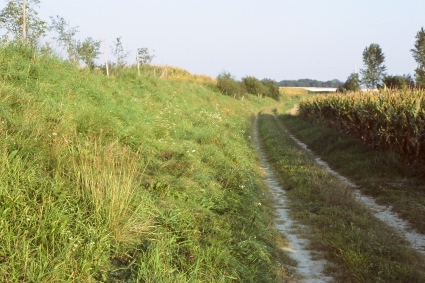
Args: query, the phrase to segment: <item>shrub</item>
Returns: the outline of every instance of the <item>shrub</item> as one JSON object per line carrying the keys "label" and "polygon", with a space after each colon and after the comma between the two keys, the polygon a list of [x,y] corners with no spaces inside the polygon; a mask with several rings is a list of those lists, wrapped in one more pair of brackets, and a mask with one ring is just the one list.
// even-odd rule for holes
{"label": "shrub", "polygon": [[382,88],[384,86],[388,88],[401,89],[407,88],[407,87],[411,88],[415,88],[415,83],[413,79],[410,75],[405,75],[401,76],[397,75],[393,76],[389,75],[384,77],[383,82],[383,86],[379,85],[378,88]]}
{"label": "shrub", "polygon": [[260,82],[266,87],[268,91],[265,95],[273,99],[278,100],[279,100],[279,87],[277,82],[273,80],[269,79],[264,79]]}
{"label": "shrub", "polygon": [[232,96],[239,96],[244,95],[245,91],[244,87],[240,83],[236,81],[230,73],[226,72],[223,72],[217,76],[217,86],[221,93],[225,95]]}
{"label": "shrub", "polygon": [[345,83],[342,86],[338,87],[337,92],[345,93],[346,92],[350,91],[354,92],[356,91],[360,91],[360,82],[359,75],[356,73],[352,73],[347,79]]}
{"label": "shrub", "polygon": [[243,84],[244,84],[246,89],[248,93],[255,95],[260,95],[264,96],[267,92],[267,88],[256,78],[251,76],[247,76],[242,79]]}

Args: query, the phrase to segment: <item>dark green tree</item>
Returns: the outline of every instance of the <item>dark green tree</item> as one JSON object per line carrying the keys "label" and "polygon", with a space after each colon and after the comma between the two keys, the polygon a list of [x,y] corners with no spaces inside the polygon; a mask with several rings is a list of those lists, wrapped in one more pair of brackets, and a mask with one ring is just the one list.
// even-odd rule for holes
{"label": "dark green tree", "polygon": [[337,91],[343,93],[351,91],[359,91],[361,90],[360,83],[359,74],[357,73],[351,73],[345,82],[342,86],[338,87]]}
{"label": "dark green tree", "polygon": [[410,74],[406,74],[408,75],[403,75],[404,79],[405,78],[407,86],[410,88],[415,88],[416,86],[415,80],[413,78]]}
{"label": "dark green tree", "polygon": [[24,9],[23,0],[9,0],[4,8],[0,12],[0,28],[6,29],[8,34],[12,34],[16,40],[23,42],[32,46],[36,45],[38,40],[45,35],[47,27],[47,23],[39,19],[38,13],[34,8],[40,5],[40,0],[26,0],[25,13],[25,22],[24,20],[23,13]]}
{"label": "dark green tree", "polygon": [[382,83],[383,83],[382,87],[380,84],[379,88],[383,88],[383,87],[395,89],[413,88],[415,87],[415,83],[412,77],[408,74],[409,75],[402,75],[404,76],[397,75],[391,76],[393,75],[387,75],[383,78]]}
{"label": "dark green tree", "polygon": [[417,33],[416,37],[416,41],[414,45],[414,49],[411,49],[411,51],[415,60],[418,64],[418,66],[415,70],[415,73],[416,85],[421,88],[425,88],[425,32],[423,26],[420,31]]}
{"label": "dark green tree", "polygon": [[385,56],[382,51],[382,50],[378,44],[370,44],[370,46],[365,48],[363,52],[363,60],[365,67],[365,69],[360,70],[362,77],[361,82],[369,88],[376,88],[384,76],[387,67],[383,64],[385,60]]}
{"label": "dark green tree", "polygon": [[325,87],[329,87],[336,88],[343,85],[343,82],[340,81],[336,79],[329,81],[324,82],[315,80],[307,79],[301,79],[297,80],[283,80],[278,83],[279,86],[292,87],[307,87],[314,86]]}

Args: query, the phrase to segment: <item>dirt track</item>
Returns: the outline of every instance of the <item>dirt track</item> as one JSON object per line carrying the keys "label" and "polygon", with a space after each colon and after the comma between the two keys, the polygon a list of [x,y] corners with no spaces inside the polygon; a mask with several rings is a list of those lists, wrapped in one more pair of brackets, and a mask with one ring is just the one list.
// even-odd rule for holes
{"label": "dirt track", "polygon": [[[379,219],[395,229],[401,237],[403,237],[410,243],[412,248],[425,256],[425,235],[419,233],[410,227],[409,223],[399,217],[396,213],[392,212],[390,207],[379,205],[376,202],[374,198],[362,194],[360,190],[356,189],[357,186],[345,177],[330,168],[328,164],[315,155],[312,151],[308,149],[307,145],[303,143],[293,136],[284,126],[275,114],[276,122],[280,129],[282,131],[286,133],[300,146],[313,155],[317,163],[325,168],[330,173],[340,180],[341,180],[344,185],[352,187],[357,200],[370,209],[375,217]],[[286,113],[293,115],[298,111],[297,104],[294,108]]]}
{"label": "dirt track", "polygon": [[[325,259],[314,260],[311,251],[306,248],[308,244],[307,240],[298,236],[297,231],[305,230],[306,228],[302,225],[292,220],[289,216],[289,210],[286,205],[287,201],[285,194],[285,190],[280,186],[270,164],[269,164],[267,156],[261,144],[257,128],[258,121],[258,116],[257,116],[254,123],[253,132],[253,139],[254,145],[259,155],[262,170],[264,171],[265,177],[265,181],[276,201],[274,208],[276,212],[276,226],[281,234],[285,235],[290,245],[281,248],[290,253],[291,257],[298,262],[296,269],[301,278],[298,282],[309,283],[323,283],[330,282],[334,279],[323,274],[324,267],[326,263]],[[317,259],[317,252],[315,256]]]}

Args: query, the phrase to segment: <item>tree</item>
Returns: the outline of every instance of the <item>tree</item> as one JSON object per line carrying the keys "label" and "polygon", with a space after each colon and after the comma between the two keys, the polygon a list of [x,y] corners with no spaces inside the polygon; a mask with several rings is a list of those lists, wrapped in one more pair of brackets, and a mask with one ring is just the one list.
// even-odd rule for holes
{"label": "tree", "polygon": [[101,52],[100,51],[101,41],[98,41],[94,40],[90,37],[88,37],[82,42],[78,41],[76,49],[78,55],[78,59],[83,61],[86,65],[88,68],[92,69],[94,66],[94,59],[98,58],[98,56]]}
{"label": "tree", "polygon": [[268,90],[266,94],[266,96],[270,97],[276,100],[279,100],[279,97],[280,95],[278,83],[276,81],[269,79],[263,79],[261,82]]}
{"label": "tree", "polygon": [[406,75],[402,75],[404,76],[397,75],[393,76],[392,75],[388,75],[383,78],[383,85],[378,87],[381,88],[385,86],[385,87],[395,89],[413,88],[415,87],[415,83],[410,74]]}
{"label": "tree", "polygon": [[300,79],[298,80],[283,80],[278,83],[279,86],[294,87],[300,86],[303,87],[313,86],[326,87],[333,87],[331,88],[342,86],[343,84],[344,83],[336,79],[329,81],[324,82],[315,80],[307,79]]}
{"label": "tree", "polygon": [[225,72],[220,73],[217,78],[217,86],[219,90],[220,90],[222,94],[230,96],[240,96],[244,95],[245,91],[245,90],[242,84],[236,81],[232,75],[228,72],[223,71]]}
{"label": "tree", "polygon": [[386,66],[382,63],[384,63],[385,57],[382,50],[378,44],[370,44],[370,46],[365,48],[363,52],[363,61],[366,68],[361,70],[360,71],[362,75],[362,83],[366,85],[369,88],[375,88],[381,80],[385,74]]}
{"label": "tree", "polygon": [[117,37],[115,42],[113,42],[113,46],[111,46],[111,51],[113,55],[117,58],[117,61],[116,66],[119,67],[124,67],[126,64],[126,58],[129,56],[130,52],[125,52],[123,46],[121,39],[121,37]]}
{"label": "tree", "polygon": [[359,91],[361,90],[360,85],[360,81],[358,73],[351,73],[345,82],[342,86],[338,87],[337,91],[339,92],[343,92],[344,93],[348,91]]}
{"label": "tree", "polygon": [[155,56],[149,52],[148,48],[138,48],[137,50],[138,54],[138,58],[139,62],[141,65],[150,64],[153,59]]}
{"label": "tree", "polygon": [[256,78],[251,76],[247,76],[247,77],[242,78],[242,82],[243,82],[248,93],[256,95],[265,95],[268,91],[268,90],[265,85],[261,83],[261,81]]}
{"label": "tree", "polygon": [[75,63],[78,59],[77,45],[77,41],[74,37],[78,31],[78,27],[67,27],[70,25],[61,17],[56,15],[56,19],[53,17],[51,17],[52,23],[49,29],[58,32],[58,37],[53,38],[58,41],[60,45],[61,45],[65,48],[68,55],[68,60]]}
{"label": "tree", "polygon": [[416,86],[415,80],[413,78],[410,74],[406,74],[408,75],[403,75],[403,77],[406,81],[407,86],[411,88],[415,88]]}
{"label": "tree", "polygon": [[418,67],[415,70],[415,74],[416,84],[418,87],[425,88],[425,32],[423,26],[420,31],[417,33],[416,37],[416,41],[414,46],[415,48],[410,50],[413,53],[414,60],[418,63]]}
{"label": "tree", "polygon": [[[0,28],[4,28],[15,37],[15,40],[21,41],[32,46],[36,44],[38,39],[45,35],[47,27],[47,23],[38,19],[38,13],[34,7],[40,5],[40,0],[9,0],[6,5],[6,6],[0,13]],[[26,1],[25,10],[25,18],[23,17],[24,7],[24,1]]]}

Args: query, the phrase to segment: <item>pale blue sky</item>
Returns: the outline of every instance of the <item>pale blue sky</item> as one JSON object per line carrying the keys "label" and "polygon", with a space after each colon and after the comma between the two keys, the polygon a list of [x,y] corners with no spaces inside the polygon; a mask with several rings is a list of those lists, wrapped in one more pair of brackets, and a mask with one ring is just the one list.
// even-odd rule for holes
{"label": "pale blue sky", "polygon": [[279,0],[179,0],[123,0],[119,1],[105,0],[42,0],[40,15],[44,19],[54,15],[61,15],[74,26],[79,26],[79,38],[90,36],[96,39],[106,39],[109,46],[116,37],[121,36],[126,48],[134,53],[137,47],[146,47],[155,50],[154,64],[179,66],[193,73],[209,75],[215,77],[223,70],[229,71],[238,78],[248,75],[252,75],[260,79],[269,78],[277,80],[308,78],[322,80],[339,79],[344,81],[355,68],[362,68],[362,53],[365,47],[372,43],[378,43],[386,56],[386,64],[389,74],[413,74],[416,64],[410,51],[413,47],[416,34],[425,23],[425,1],[421,0]]}

